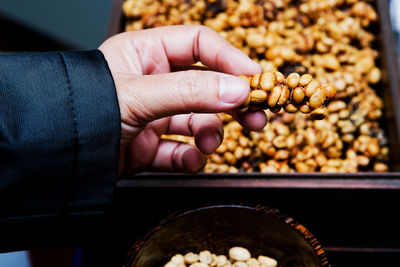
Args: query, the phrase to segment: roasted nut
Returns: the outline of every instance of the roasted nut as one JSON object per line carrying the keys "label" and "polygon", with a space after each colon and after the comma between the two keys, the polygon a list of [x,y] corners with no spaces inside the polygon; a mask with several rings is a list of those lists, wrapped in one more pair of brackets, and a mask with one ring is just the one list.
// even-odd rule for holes
{"label": "roasted nut", "polygon": [[168,263],[163,266],[165,267],[178,267],[180,266],[176,263],[171,261],[169,262]]}
{"label": "roasted nut", "polygon": [[278,264],[276,260],[272,258],[265,256],[260,255],[258,258],[258,260],[261,266],[270,267],[276,267]]}
{"label": "roasted nut", "polygon": [[300,75],[297,73],[292,73],[288,75],[286,80],[288,81],[286,82],[289,87],[294,88],[298,86],[300,78]]}
{"label": "roasted nut", "polygon": [[301,105],[299,109],[301,113],[307,114],[311,112],[311,109],[309,105],[305,104],[303,105]]}
{"label": "roasted nut", "polygon": [[253,89],[254,87],[256,90],[260,82],[261,74],[255,74],[251,79],[250,85]]}
{"label": "roasted nut", "polygon": [[[369,32],[377,25],[370,26],[377,20],[377,14],[369,1],[343,0],[337,1],[311,0],[299,2],[287,0],[247,1],[226,1],[221,5],[215,0],[184,1],[180,0],[162,1],[150,0],[146,1],[132,0],[125,0],[122,8],[126,18],[126,30],[137,30],[165,25],[184,24],[206,24],[219,32],[221,36],[243,51],[262,66],[264,73],[248,77],[240,74],[251,86],[252,91],[265,91],[264,100],[251,101],[251,94],[237,109],[238,113],[265,109],[271,123],[278,122],[287,124],[290,128],[288,136],[277,132],[275,128],[266,135],[254,135],[235,125],[226,126],[234,119],[224,117],[225,138],[230,141],[224,141],[214,154],[208,158],[205,172],[219,172],[256,171],[269,172],[296,171],[296,163],[307,165],[308,171],[334,172],[379,171],[387,169],[388,152],[386,136],[380,127],[379,120],[383,115],[383,101],[370,86],[380,82],[382,78],[381,68],[374,64],[379,55],[372,44],[377,34]],[[287,146],[283,149],[277,149],[272,143],[275,137],[285,135]],[[355,159],[358,155],[368,158],[369,162],[366,166],[359,165]],[[270,100],[275,106],[270,107],[267,102],[276,86],[281,88],[280,94],[276,93]],[[277,161],[281,154],[280,150],[290,151],[287,160]],[[194,145],[194,140],[175,136],[173,140],[181,142],[189,142]],[[327,116],[322,125],[310,120]],[[310,153],[311,149],[303,150],[311,146],[317,149],[319,153]],[[325,89],[325,96],[323,102],[318,95],[324,94],[321,88]],[[285,77],[279,70],[290,75]],[[361,156],[361,162],[367,162]],[[289,91],[288,97],[286,87]]]}
{"label": "roasted nut", "polygon": [[309,74],[305,74],[301,76],[299,82],[299,83],[301,86],[305,86],[309,84],[313,79],[313,77]]}
{"label": "roasted nut", "polygon": [[294,105],[290,103],[286,105],[285,104],[284,108],[286,112],[291,113],[296,113],[298,110],[298,108]]}
{"label": "roasted nut", "polygon": [[305,95],[303,89],[299,87],[296,87],[293,91],[293,93],[292,98],[295,103],[298,104],[302,103],[304,99]]}
{"label": "roasted nut", "polygon": [[374,164],[374,171],[379,172],[387,172],[388,170],[388,166],[385,164],[381,162],[378,162]]}
{"label": "roasted nut", "polygon": [[181,265],[185,264],[185,260],[183,255],[179,254],[174,255],[171,259],[171,262],[173,262],[179,265]]}
{"label": "roasted nut", "polygon": [[199,255],[191,252],[188,253],[184,255],[184,259],[186,264],[192,264],[198,261],[199,259]]}
{"label": "roasted nut", "polygon": [[272,108],[276,105],[280,97],[282,90],[283,89],[279,86],[275,86],[272,90],[268,97],[267,102],[268,106]]}
{"label": "roasted nut", "polygon": [[305,88],[305,94],[307,97],[311,97],[320,86],[320,84],[317,80],[313,79]]}
{"label": "roasted nut", "polygon": [[272,90],[272,89],[275,85],[275,75],[271,72],[264,72],[261,77],[260,86],[262,90],[268,91]]}
{"label": "roasted nut", "polygon": [[310,107],[314,109],[321,107],[324,102],[325,102],[326,96],[326,91],[323,87],[319,87],[315,92],[310,98],[309,103]]}
{"label": "roasted nut", "polygon": [[321,120],[325,118],[326,116],[326,110],[322,108],[318,108],[314,110],[310,113],[310,119],[313,120]]}
{"label": "roasted nut", "polygon": [[218,256],[217,257],[216,266],[219,267],[224,266],[228,261],[227,262],[227,257],[224,255],[220,255]]}
{"label": "roasted nut", "polygon": [[249,260],[251,256],[249,251],[246,249],[242,247],[232,247],[229,251],[229,258],[235,261],[245,261]]}
{"label": "roasted nut", "polygon": [[282,91],[279,99],[277,103],[278,106],[283,106],[289,98],[290,92],[287,86],[285,85],[283,86],[282,87]]}
{"label": "roasted nut", "polygon": [[188,267],[208,267],[208,265],[204,263],[198,262],[192,264]]}
{"label": "roasted nut", "polygon": [[324,64],[323,62],[324,67],[332,70],[336,70],[340,68],[340,63],[337,59],[333,54],[325,54],[323,57]]}
{"label": "roasted nut", "polygon": [[265,91],[261,90],[254,90],[250,92],[250,103],[255,104],[260,104],[266,101],[267,99],[267,93]]}
{"label": "roasted nut", "polygon": [[233,266],[234,267],[248,267],[248,265],[244,262],[238,261],[234,263]]}
{"label": "roasted nut", "polygon": [[206,251],[201,251],[199,254],[199,260],[200,262],[205,264],[207,265],[211,264],[212,260],[212,256],[210,252],[211,251],[204,250]]}

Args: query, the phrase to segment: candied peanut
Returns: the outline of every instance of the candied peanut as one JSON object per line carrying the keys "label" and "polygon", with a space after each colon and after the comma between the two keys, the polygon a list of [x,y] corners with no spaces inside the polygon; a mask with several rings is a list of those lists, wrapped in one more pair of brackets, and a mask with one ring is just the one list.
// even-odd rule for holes
{"label": "candied peanut", "polygon": [[188,266],[191,267],[208,267],[208,265],[204,263],[199,262],[195,262],[197,263],[194,263]]}
{"label": "candied peanut", "polygon": [[305,74],[301,76],[299,80],[299,84],[302,86],[305,86],[309,84],[313,79],[313,77],[309,74]]}
{"label": "candied peanut", "polygon": [[226,162],[232,165],[233,165],[237,162],[236,158],[233,153],[229,152],[225,152],[224,155],[224,157],[223,157]]}
{"label": "candied peanut", "polygon": [[336,94],[337,90],[335,86],[330,84],[331,85],[328,85],[324,86],[328,98],[333,98]]}
{"label": "candied peanut", "polygon": [[260,82],[261,74],[256,74],[251,78],[250,85],[251,87],[257,89],[258,86]]}
{"label": "candied peanut", "polygon": [[294,113],[298,111],[298,108],[294,105],[290,103],[286,105],[285,104],[284,108],[286,112],[290,113]]}
{"label": "candied peanut", "polygon": [[266,267],[276,267],[278,264],[276,260],[272,258],[265,256],[260,255],[258,258],[257,258],[261,266]]}
{"label": "candied peanut", "polygon": [[320,86],[320,84],[317,80],[313,79],[305,88],[305,94],[307,97],[311,97]]}
{"label": "candied peanut", "polygon": [[251,258],[246,262],[248,266],[249,267],[260,267],[260,263],[256,260],[258,259],[252,258]]}
{"label": "candied peanut", "polygon": [[326,116],[326,110],[322,108],[318,108],[314,110],[310,113],[310,119],[313,120],[321,120],[325,118]]}
{"label": "candied peanut", "polygon": [[324,102],[325,102],[326,95],[326,91],[323,87],[319,87],[315,92],[310,98],[309,103],[310,107],[314,109],[321,107]]}
{"label": "candied peanut", "polygon": [[311,109],[309,105],[305,104],[301,106],[300,107],[299,109],[301,113],[307,114],[311,112]]}
{"label": "candied peanut", "polygon": [[216,266],[219,267],[224,266],[227,262],[227,257],[224,255],[220,255],[218,256],[217,257],[217,261]]}
{"label": "candied peanut", "polygon": [[180,254],[178,254],[174,255],[171,259],[171,262],[173,262],[179,265],[183,265],[185,262],[184,256]]}
{"label": "candied peanut", "polygon": [[290,92],[287,86],[285,85],[283,86],[282,87],[282,91],[279,99],[277,103],[278,106],[281,106],[285,104],[285,103],[289,98]]}
{"label": "candied peanut", "polygon": [[379,172],[387,172],[388,170],[388,166],[386,164],[379,162],[378,162],[374,164],[374,171]]}
{"label": "candied peanut", "polygon": [[367,147],[367,149],[369,156],[374,157],[376,157],[379,153],[379,146],[378,142],[370,142]]}
{"label": "candied peanut", "polygon": [[379,82],[381,78],[381,72],[379,68],[375,67],[373,68],[369,71],[369,72],[367,77],[369,82],[373,84],[375,84]]}
{"label": "candied peanut", "polygon": [[262,74],[260,84],[261,89],[265,91],[270,91],[275,85],[275,75],[271,72],[266,72]]}
{"label": "candied peanut", "polygon": [[248,266],[245,262],[239,261],[238,261],[234,263],[233,266],[234,267],[248,267]]}
{"label": "candied peanut", "polygon": [[275,74],[276,82],[277,83],[279,84],[284,83],[285,79],[284,75],[280,72],[276,72]]}
{"label": "candied peanut", "polygon": [[204,250],[206,251],[201,251],[199,254],[199,260],[200,262],[208,265],[210,264],[212,260],[212,256],[210,252],[211,251]]}
{"label": "candied peanut", "polygon": [[272,142],[275,147],[279,149],[282,148],[286,147],[287,143],[286,142],[286,137],[282,135],[278,136],[277,136]]}
{"label": "candied peanut", "polygon": [[184,255],[184,259],[186,264],[192,264],[198,261],[199,259],[199,255],[191,252],[188,253]]}
{"label": "candied peanut", "polygon": [[300,75],[297,73],[292,73],[288,75],[286,79],[287,81],[287,85],[292,88],[294,88],[298,86],[300,78]]}
{"label": "candied peanut", "polygon": [[229,251],[229,255],[230,259],[234,260],[235,261],[247,261],[251,257],[250,253],[246,248],[240,247],[232,247]]}
{"label": "candied peanut", "polygon": [[267,99],[267,93],[265,91],[261,90],[254,90],[250,92],[250,103],[259,104],[260,104],[266,101]]}
{"label": "candied peanut", "polygon": [[368,157],[362,155],[358,155],[356,158],[357,163],[362,166],[366,166],[368,165],[370,161]]}
{"label": "candied peanut", "polygon": [[287,160],[290,154],[290,152],[289,151],[285,149],[282,149],[277,151],[274,157],[275,160]]}
{"label": "candied peanut", "polygon": [[251,34],[249,34],[246,38],[246,40],[247,44],[251,47],[260,47],[264,45],[264,39],[263,35],[255,33]]}
{"label": "candied peanut", "polygon": [[340,100],[338,100],[331,102],[327,107],[327,109],[328,111],[333,113],[334,112],[340,111],[341,110],[345,108],[346,108],[346,104],[345,102]]}
{"label": "candied peanut", "polygon": [[180,266],[176,263],[171,261],[169,262],[168,263],[163,266],[165,267],[178,267]]}
{"label": "candied peanut", "polygon": [[274,108],[277,103],[280,97],[282,90],[283,89],[279,86],[275,86],[272,90],[268,97],[268,98],[267,102],[268,106]]}
{"label": "candied peanut", "polygon": [[323,57],[324,64],[323,62],[324,67],[332,70],[336,70],[340,68],[340,64],[336,57],[334,55],[330,54],[325,54]]}
{"label": "candied peanut", "polygon": [[296,87],[293,91],[293,96],[292,94],[293,101],[297,104],[301,104],[304,99],[305,95],[303,89],[299,87]]}

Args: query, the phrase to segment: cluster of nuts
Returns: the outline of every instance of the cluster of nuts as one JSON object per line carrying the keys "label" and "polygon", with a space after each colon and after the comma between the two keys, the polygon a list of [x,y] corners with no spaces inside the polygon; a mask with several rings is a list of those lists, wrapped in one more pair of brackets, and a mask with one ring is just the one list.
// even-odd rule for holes
{"label": "cluster of nuts", "polygon": [[[209,157],[205,172],[327,172],[388,171],[388,152],[387,139],[379,122],[383,114],[383,100],[378,96],[381,85],[381,69],[376,65],[379,55],[377,50],[375,29],[378,17],[371,0],[158,0],[126,0],[123,5],[123,11],[127,19],[126,30],[135,30],[165,25],[184,24],[199,24],[211,27],[232,44],[243,51],[262,66],[264,72],[281,73],[287,77],[294,72],[313,75],[315,83],[333,85],[337,90],[336,94],[324,109],[325,118],[321,120],[312,120],[310,115],[302,114],[300,109],[302,105],[282,105],[283,109],[280,111],[272,105],[266,112],[270,121],[262,133],[249,132],[227,115],[221,114],[225,129],[225,136],[220,148]],[[257,107],[259,101],[268,103],[268,99],[272,92],[264,93],[259,90],[253,90],[253,101],[248,107],[242,106],[243,110]],[[285,100],[287,91],[282,83],[279,97],[271,98],[271,103]],[[290,92],[288,97],[294,102],[294,91],[286,84]],[[315,108],[323,98],[316,97],[312,102]],[[311,107],[311,99],[305,97],[308,102],[307,106]],[[254,77],[254,85],[260,77]],[[301,112],[288,113],[297,109]],[[179,138],[182,142],[188,138]]]}
{"label": "cluster of nuts", "polygon": [[250,252],[246,248],[240,247],[232,247],[229,251],[228,256],[222,255],[217,255],[207,250],[202,251],[198,254],[191,252],[184,255],[180,254],[177,254],[172,257],[169,262],[164,265],[164,267],[187,267],[185,266],[194,267],[260,267],[276,267],[278,262],[274,259],[266,256],[259,255],[257,259],[256,258],[252,258]]}
{"label": "cluster of nuts", "polygon": [[248,81],[252,89],[247,100],[239,107],[239,112],[243,112],[264,109],[268,109],[277,114],[282,108],[289,113],[294,113],[298,111],[305,114],[310,114],[312,119],[321,119],[325,118],[326,113],[323,105],[335,96],[336,92],[335,86],[331,85],[322,85],[309,74],[304,74],[301,76],[297,73],[291,73],[285,78],[283,74],[279,72],[266,72],[262,74],[257,74],[251,77],[241,76]]}

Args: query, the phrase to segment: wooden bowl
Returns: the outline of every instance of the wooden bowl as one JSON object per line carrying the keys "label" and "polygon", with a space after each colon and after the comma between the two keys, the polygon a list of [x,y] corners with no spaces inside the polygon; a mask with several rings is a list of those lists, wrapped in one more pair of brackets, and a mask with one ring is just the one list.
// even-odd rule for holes
{"label": "wooden bowl", "polygon": [[198,253],[203,250],[208,250],[216,254],[228,255],[228,250],[235,245],[247,248],[253,256],[264,255],[277,259],[279,267],[306,267],[329,266],[326,254],[317,240],[305,227],[274,209],[263,207],[253,207],[233,205],[220,205],[204,207],[168,217],[147,234],[145,239],[134,244],[128,254],[124,267],[159,267],[167,263],[172,256],[178,253],[183,254],[190,252]]}

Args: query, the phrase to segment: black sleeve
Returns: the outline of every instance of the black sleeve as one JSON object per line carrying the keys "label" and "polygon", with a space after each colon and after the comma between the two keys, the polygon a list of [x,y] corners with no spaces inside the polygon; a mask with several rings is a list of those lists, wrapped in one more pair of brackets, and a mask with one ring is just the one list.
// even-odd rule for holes
{"label": "black sleeve", "polygon": [[0,224],[40,218],[100,213],[106,211],[112,201],[115,188],[119,153],[120,127],[120,117],[118,103],[113,80],[104,57],[99,50],[81,52],[67,52],[8,54],[0,55]]}

